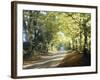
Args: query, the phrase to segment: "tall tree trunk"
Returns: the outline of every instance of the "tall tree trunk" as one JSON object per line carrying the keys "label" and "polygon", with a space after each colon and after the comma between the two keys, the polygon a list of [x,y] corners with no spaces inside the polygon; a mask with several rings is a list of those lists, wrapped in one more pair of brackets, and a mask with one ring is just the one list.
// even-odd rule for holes
{"label": "tall tree trunk", "polygon": [[84,54],[88,54],[87,53],[88,48],[87,50],[88,41],[87,43],[88,38],[87,40],[88,33],[87,32],[86,24],[84,24],[84,47],[83,51],[84,49]]}
{"label": "tall tree trunk", "polygon": [[78,48],[77,43],[78,43],[76,38],[75,42],[75,46],[76,44],[75,48],[77,51]]}
{"label": "tall tree trunk", "polygon": [[82,32],[80,30],[80,38],[79,42],[80,44],[79,49],[81,52],[82,48]]}

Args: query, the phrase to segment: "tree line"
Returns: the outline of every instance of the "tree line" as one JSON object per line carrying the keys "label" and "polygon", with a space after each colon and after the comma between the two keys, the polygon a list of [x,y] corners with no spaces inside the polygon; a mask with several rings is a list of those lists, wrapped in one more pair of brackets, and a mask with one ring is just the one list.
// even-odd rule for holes
{"label": "tree line", "polygon": [[81,52],[85,52],[88,50],[89,54],[91,50],[91,14],[89,13],[70,12],[63,12],[45,11],[37,11],[27,10],[23,10],[23,41],[23,46],[24,54],[34,55],[39,54],[48,54],[50,50],[51,51],[57,51],[63,45],[65,50],[71,49],[69,50],[77,50]]}

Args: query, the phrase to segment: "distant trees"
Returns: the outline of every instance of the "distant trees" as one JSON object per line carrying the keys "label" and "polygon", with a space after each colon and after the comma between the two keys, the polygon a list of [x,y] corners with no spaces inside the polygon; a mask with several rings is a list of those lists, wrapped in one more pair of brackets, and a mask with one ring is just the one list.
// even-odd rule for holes
{"label": "distant trees", "polygon": [[87,48],[89,50],[90,50],[91,42],[91,15],[88,13],[78,13],[66,12],[62,12],[42,11],[38,11],[24,10],[23,13],[23,28],[24,30],[23,35],[25,32],[27,36],[28,35],[30,45],[28,46],[28,50],[26,52],[33,55],[38,54],[44,54],[49,52],[47,51],[54,51],[58,50],[61,45],[59,44],[63,44],[63,45],[67,51],[67,49],[72,49],[76,50],[83,51]]}

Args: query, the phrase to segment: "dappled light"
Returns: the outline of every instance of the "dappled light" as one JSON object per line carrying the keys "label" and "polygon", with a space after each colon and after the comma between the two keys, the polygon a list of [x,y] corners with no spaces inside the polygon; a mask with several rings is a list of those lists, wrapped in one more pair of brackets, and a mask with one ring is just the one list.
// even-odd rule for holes
{"label": "dappled light", "polygon": [[[27,69],[32,68],[41,68],[58,67],[77,66],[81,66],[90,65],[91,43],[91,14],[89,13],[81,13],[75,12],[77,13],[71,12],[62,12],[44,11],[37,11],[27,10],[23,10],[23,61],[23,68]],[[72,62],[71,65],[69,62],[73,60],[79,62],[79,63]],[[73,56],[69,57],[67,56],[71,55]],[[27,65],[30,65],[30,67],[27,67]],[[67,57],[68,57],[69,60],[67,60]],[[74,55],[74,58],[71,57],[73,57]],[[87,56],[88,54],[88,58]],[[35,63],[36,62],[38,63]]]}

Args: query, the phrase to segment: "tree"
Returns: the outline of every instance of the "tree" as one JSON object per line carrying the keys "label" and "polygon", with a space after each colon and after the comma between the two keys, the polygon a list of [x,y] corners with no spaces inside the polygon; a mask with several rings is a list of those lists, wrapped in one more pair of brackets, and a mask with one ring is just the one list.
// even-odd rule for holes
{"label": "tree", "polygon": [[24,20],[23,20],[26,25],[25,29],[28,35],[30,44],[29,49],[30,53],[34,55],[35,53],[38,54],[46,54],[50,51],[54,51],[58,50],[62,43],[66,50],[68,49],[72,49],[77,50],[81,52],[84,51],[85,48],[88,48],[90,51],[91,39],[91,15],[88,13],[83,13],[65,12],[61,12],[45,11],[38,11],[24,10],[23,14]]}

